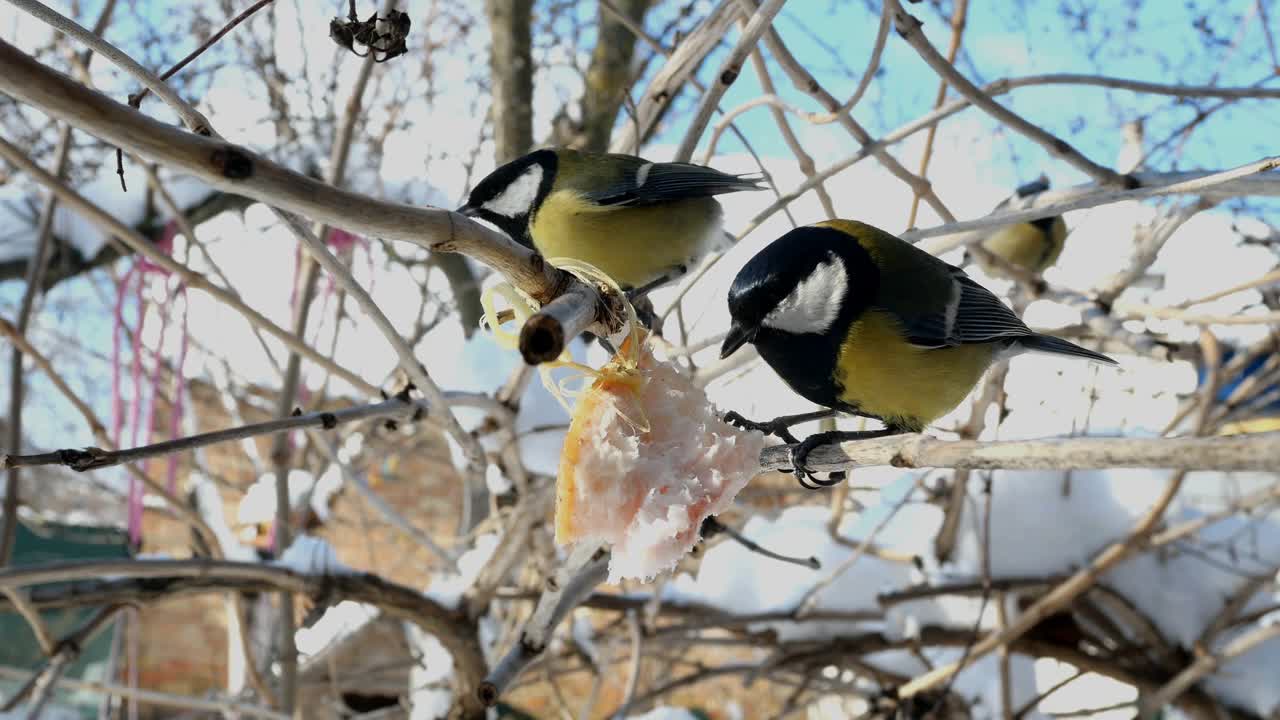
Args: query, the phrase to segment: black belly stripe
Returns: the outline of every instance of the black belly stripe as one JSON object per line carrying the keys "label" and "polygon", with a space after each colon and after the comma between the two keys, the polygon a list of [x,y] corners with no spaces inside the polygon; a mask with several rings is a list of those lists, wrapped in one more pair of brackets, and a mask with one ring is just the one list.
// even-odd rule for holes
{"label": "black belly stripe", "polygon": [[853,414],[860,414],[855,404],[848,399],[841,397],[843,389],[835,378],[835,367],[840,347],[831,337],[815,334],[794,335],[762,327],[753,342],[763,358],[793,391],[815,404]]}

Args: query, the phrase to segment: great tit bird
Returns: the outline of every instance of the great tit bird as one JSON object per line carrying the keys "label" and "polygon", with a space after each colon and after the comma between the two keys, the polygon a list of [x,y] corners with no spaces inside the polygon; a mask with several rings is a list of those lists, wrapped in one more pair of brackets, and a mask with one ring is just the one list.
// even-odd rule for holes
{"label": "great tit bird", "polygon": [[536,250],[546,258],[569,257],[589,263],[611,276],[623,289],[646,291],[677,277],[722,240],[722,208],[713,196],[731,192],[762,189],[757,180],[687,163],[655,163],[630,155],[590,153],[571,149],[539,149],[498,168],[476,185],[460,212],[492,222],[518,242]]}
{"label": "great tit bird", "polygon": [[[1063,248],[1068,229],[1060,215],[1011,225],[999,228],[980,243],[983,248],[1010,265],[1038,275],[1056,262]],[[1007,208],[1016,200],[1025,199],[1046,191],[1049,187],[1048,179],[1043,176],[1017,188],[1014,195],[996,206],[996,211]],[[974,260],[990,275],[1004,275],[1003,270],[980,253],[973,253]]]}
{"label": "great tit bird", "polygon": [[772,433],[791,443],[798,443],[786,428],[796,423],[830,416],[835,411],[879,419],[886,429],[861,433],[825,432],[807,438],[792,450],[793,466],[802,482],[809,476],[804,460],[812,449],[827,442],[919,431],[957,406],[996,359],[1026,351],[1055,353],[1115,364],[1110,358],[1058,338],[1034,333],[1005,304],[961,270],[884,231],[857,221],[833,220],[791,230],[760,251],[738,273],[727,295],[732,324],[722,345],[721,358],[727,358],[746,343],[752,343],[775,372],[799,395],[829,410],[755,423],[733,412],[726,419],[740,426]]}

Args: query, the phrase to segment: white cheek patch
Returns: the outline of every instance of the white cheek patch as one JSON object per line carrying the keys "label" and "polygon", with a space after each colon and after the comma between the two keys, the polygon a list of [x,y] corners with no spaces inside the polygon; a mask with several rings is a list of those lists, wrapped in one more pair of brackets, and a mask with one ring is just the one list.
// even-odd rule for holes
{"label": "white cheek patch", "polygon": [[848,290],[848,278],[844,264],[838,256],[830,253],[828,261],[817,266],[813,272],[799,283],[791,292],[764,320],[762,324],[768,327],[796,334],[822,333],[828,330],[835,321]]}
{"label": "white cheek patch", "polygon": [[496,196],[482,205],[484,209],[505,217],[515,217],[530,211],[535,200],[543,177],[543,169],[541,165],[533,164]]}

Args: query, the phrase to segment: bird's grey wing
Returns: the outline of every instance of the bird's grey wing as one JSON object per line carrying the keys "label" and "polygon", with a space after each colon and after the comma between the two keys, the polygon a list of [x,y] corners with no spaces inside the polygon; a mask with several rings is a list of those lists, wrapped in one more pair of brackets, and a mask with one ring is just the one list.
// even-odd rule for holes
{"label": "bird's grey wing", "polygon": [[628,166],[613,182],[585,193],[587,198],[601,205],[620,205],[641,206],[694,197],[704,197],[738,191],[762,189],[755,178],[729,174],[708,167],[684,163],[645,163]]}
{"label": "bird's grey wing", "polygon": [[1031,331],[1013,311],[991,292],[957,268],[952,268],[952,296],[943,309],[907,315],[899,315],[909,342],[919,347],[936,348],[989,342],[1032,335]]}

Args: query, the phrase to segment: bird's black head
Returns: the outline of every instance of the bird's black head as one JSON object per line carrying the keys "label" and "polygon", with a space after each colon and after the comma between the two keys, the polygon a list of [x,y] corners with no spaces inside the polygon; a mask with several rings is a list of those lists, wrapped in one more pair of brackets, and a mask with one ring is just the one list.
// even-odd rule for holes
{"label": "bird's black head", "polygon": [[1050,182],[1046,175],[1041,175],[1037,178],[1018,187],[1015,191],[1015,195],[1020,198],[1027,198],[1046,191],[1050,188]]}
{"label": "bird's black head", "polygon": [[516,241],[528,246],[532,245],[528,233],[528,221],[551,189],[559,164],[554,150],[545,149],[533,152],[497,168],[474,187],[465,205],[458,209],[459,213],[483,219],[496,225]]}
{"label": "bird's black head", "polygon": [[879,275],[870,256],[854,237],[832,227],[808,226],[790,231],[760,251],[738,273],[729,291],[728,302],[732,325],[722,347],[721,358],[727,357],[747,342],[754,342],[760,333],[791,335],[826,334],[845,326],[870,303],[878,288]]}

